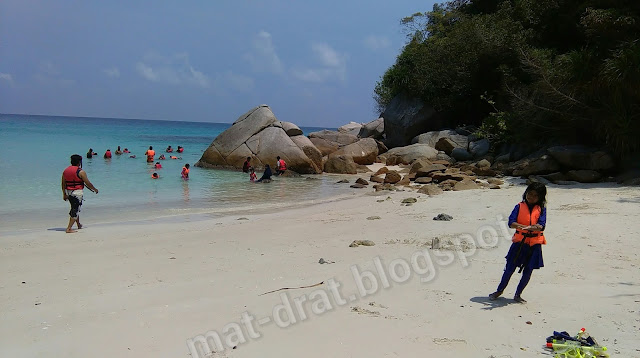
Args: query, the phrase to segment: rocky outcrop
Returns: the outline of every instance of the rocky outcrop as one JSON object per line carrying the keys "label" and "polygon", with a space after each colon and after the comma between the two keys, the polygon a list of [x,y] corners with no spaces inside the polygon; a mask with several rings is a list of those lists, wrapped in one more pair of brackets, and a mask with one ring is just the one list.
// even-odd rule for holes
{"label": "rocky outcrop", "polygon": [[241,168],[247,157],[251,157],[253,166],[257,169],[263,168],[265,164],[275,165],[276,157],[280,156],[286,161],[288,169],[299,173],[310,174],[317,174],[322,172],[322,153],[315,147],[311,141],[302,136],[302,131],[292,123],[278,121],[268,105],[261,105],[240,116],[229,128],[216,137],[212,143],[205,151],[196,166],[208,167]]}
{"label": "rocky outcrop", "polygon": [[349,174],[354,174],[358,173],[358,165],[354,162],[352,157],[346,156],[334,156],[326,161],[324,165],[324,171],[328,173]]}
{"label": "rocky outcrop", "polygon": [[399,147],[409,145],[414,137],[420,134],[445,127],[445,123],[442,116],[437,113],[433,108],[424,104],[420,99],[408,97],[404,94],[399,94],[389,103],[381,117],[384,118],[384,129],[386,137],[385,145],[390,148]]}
{"label": "rocky outcrop", "polygon": [[350,134],[355,136],[359,136],[358,135],[363,125],[359,123],[353,122],[351,122],[338,128],[338,132]]}
{"label": "rocky outcrop", "polygon": [[[385,153],[379,155],[378,158],[380,162],[388,163],[386,165],[392,165],[400,163],[404,164],[408,164],[418,159],[429,160],[436,160],[438,152],[435,148],[425,144],[414,144],[408,146],[395,148],[391,149]],[[388,162],[393,158],[393,164]]]}
{"label": "rocky outcrop", "polygon": [[556,146],[547,149],[547,152],[560,164],[569,168],[581,170],[606,170],[614,168],[615,163],[613,159],[608,153],[591,148],[579,145],[573,145],[571,146]]}
{"label": "rocky outcrop", "polygon": [[363,125],[358,134],[358,137],[363,138],[367,138],[382,139],[384,132],[384,118],[379,118]]}
{"label": "rocky outcrop", "polygon": [[355,163],[365,165],[373,164],[376,160],[378,153],[378,145],[374,139],[370,138],[365,138],[353,143],[345,146],[330,154],[329,158],[337,156],[349,156],[353,159]]}

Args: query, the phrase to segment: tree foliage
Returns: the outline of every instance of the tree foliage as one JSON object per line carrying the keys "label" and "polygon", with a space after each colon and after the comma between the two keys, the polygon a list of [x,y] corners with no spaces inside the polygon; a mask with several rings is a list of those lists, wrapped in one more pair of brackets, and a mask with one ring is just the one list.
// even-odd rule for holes
{"label": "tree foliage", "polygon": [[431,12],[417,13],[400,20],[407,34],[407,42],[395,63],[384,74],[374,88],[374,97],[381,111],[398,93],[404,92],[420,98],[459,123],[480,125],[483,134],[497,138],[517,137],[523,133],[534,133],[538,139],[605,146],[620,155],[639,150],[640,141],[640,0],[456,0],[434,6]]}

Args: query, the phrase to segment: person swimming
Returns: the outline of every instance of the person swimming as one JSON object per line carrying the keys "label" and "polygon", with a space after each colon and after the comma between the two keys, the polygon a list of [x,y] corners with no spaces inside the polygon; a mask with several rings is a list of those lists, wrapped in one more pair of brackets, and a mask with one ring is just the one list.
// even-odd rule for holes
{"label": "person swimming", "polygon": [[156,162],[155,167],[155,169],[161,169],[162,167],[162,165],[158,162]]}
{"label": "person swimming", "polygon": [[118,146],[116,151],[115,152],[116,155],[121,155],[123,153],[120,146]]}
{"label": "person swimming", "polygon": [[182,153],[184,150],[185,149],[181,146],[178,146],[177,151],[178,153]]}
{"label": "person swimming", "polygon": [[173,149],[171,145],[169,145],[166,150],[167,153],[172,153],[173,151]]}
{"label": "person swimming", "polygon": [[159,177],[158,173],[156,173],[154,172],[151,177],[153,178],[151,179],[159,179]]}
{"label": "person swimming", "polygon": [[124,148],[123,153],[129,153],[131,152],[127,149],[129,148]]}

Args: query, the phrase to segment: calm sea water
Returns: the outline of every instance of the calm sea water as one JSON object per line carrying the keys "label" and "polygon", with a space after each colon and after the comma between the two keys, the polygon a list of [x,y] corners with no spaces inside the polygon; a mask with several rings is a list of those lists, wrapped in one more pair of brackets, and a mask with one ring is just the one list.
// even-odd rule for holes
{"label": "calm sea water", "polygon": [[[13,115],[0,115],[0,142],[2,146],[0,157],[0,171],[3,177],[0,181],[0,230],[13,230],[23,227],[49,226],[56,222],[63,226],[68,218],[69,204],[63,201],[60,187],[61,173],[69,164],[70,154],[85,155],[90,147],[99,154],[91,159],[83,158],[83,167],[92,183],[100,190],[98,196],[86,190],[81,216],[85,222],[107,222],[158,218],[184,213],[210,213],[217,214],[250,208],[270,208],[284,206],[296,202],[321,200],[350,193],[347,185],[335,185],[336,177],[329,175],[314,176],[319,180],[308,180],[306,175],[301,178],[279,178],[268,184],[250,184],[247,175],[240,172],[192,167],[216,136],[228,128],[231,124],[119,119]],[[179,145],[185,148],[180,160],[161,160],[163,168],[158,171],[161,179],[153,180],[149,177],[154,170],[151,164],[146,163],[144,153],[151,144],[157,152],[156,159],[170,144],[174,149]],[[101,157],[108,148],[114,153],[118,145],[132,152],[106,160]],[[189,182],[180,178],[180,170],[186,162],[192,165]],[[301,128],[305,134],[325,128]],[[136,159],[128,158],[135,153]]]}

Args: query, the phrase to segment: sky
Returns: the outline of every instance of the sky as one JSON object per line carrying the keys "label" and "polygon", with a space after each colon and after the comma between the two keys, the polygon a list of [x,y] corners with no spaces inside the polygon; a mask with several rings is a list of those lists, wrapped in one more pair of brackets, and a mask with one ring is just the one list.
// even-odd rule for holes
{"label": "sky", "polygon": [[386,1],[349,0],[297,1],[262,0],[139,1],[1,0],[0,5],[0,113],[169,120],[230,123],[255,106],[267,103],[279,120],[292,122],[300,126],[337,127],[351,121],[365,123],[377,118],[373,96],[375,84],[396,59],[406,41],[406,35],[400,23],[402,17],[431,10],[435,1],[400,0]]}

